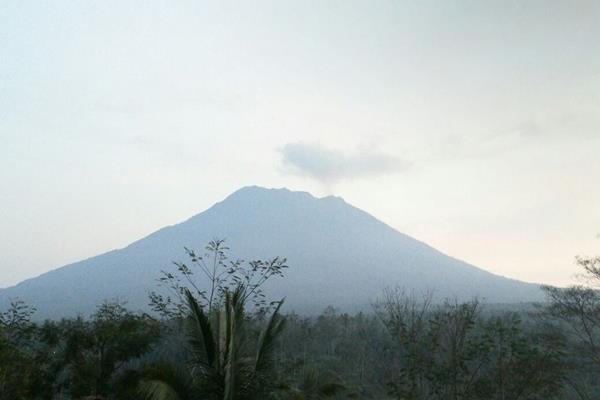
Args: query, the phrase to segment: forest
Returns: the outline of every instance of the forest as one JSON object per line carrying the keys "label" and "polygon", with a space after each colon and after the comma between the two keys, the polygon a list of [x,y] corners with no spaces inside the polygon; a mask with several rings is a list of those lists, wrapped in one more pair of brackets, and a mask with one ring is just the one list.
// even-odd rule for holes
{"label": "forest", "polygon": [[268,293],[269,281],[286,278],[287,260],[280,258],[247,262],[229,259],[229,249],[223,240],[213,240],[201,254],[187,248],[188,263],[175,263],[157,278],[157,289],[149,294],[149,312],[131,312],[124,303],[108,301],[100,305],[92,316],[40,322],[35,319],[35,308],[15,298],[10,308],[0,313],[0,400],[43,399],[185,399],[244,400],[358,399],[439,400],[595,399],[600,398],[600,294],[595,288],[600,282],[600,258],[577,258],[585,284],[563,288],[544,286],[545,303],[515,306],[486,304],[478,300],[437,299],[434,293],[415,293],[398,285],[384,288],[369,312],[345,313],[327,305],[319,315],[301,315],[285,311],[285,299],[272,299]]}

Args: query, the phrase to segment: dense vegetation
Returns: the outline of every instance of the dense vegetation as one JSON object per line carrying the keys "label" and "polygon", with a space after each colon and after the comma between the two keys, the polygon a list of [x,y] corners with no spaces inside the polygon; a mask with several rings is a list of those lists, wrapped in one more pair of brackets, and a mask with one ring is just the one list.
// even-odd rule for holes
{"label": "dense vegetation", "polygon": [[158,280],[164,289],[149,296],[153,315],[131,312],[122,304],[106,302],[91,317],[32,323],[35,310],[16,300],[0,317],[0,400],[41,399],[219,399],[235,400],[268,399],[429,399],[450,400],[485,399],[594,399],[600,397],[600,295],[592,283],[600,281],[600,258],[578,260],[590,283],[565,289],[544,287],[549,301],[532,309],[512,311],[488,308],[475,300],[468,302],[448,300],[439,304],[430,294],[416,294],[396,288],[385,289],[370,313],[345,314],[327,306],[319,316],[281,315],[282,299],[268,300],[265,282],[282,277],[287,266],[285,259],[246,262],[229,260],[223,240],[209,243],[205,254],[199,255],[189,249],[190,264],[178,263]]}

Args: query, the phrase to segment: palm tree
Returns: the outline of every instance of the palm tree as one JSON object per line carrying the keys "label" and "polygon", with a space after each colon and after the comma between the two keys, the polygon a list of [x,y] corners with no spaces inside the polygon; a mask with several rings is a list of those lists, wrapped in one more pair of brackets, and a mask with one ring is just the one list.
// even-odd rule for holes
{"label": "palm tree", "polygon": [[[279,312],[284,300],[279,302],[261,332],[254,352],[249,352],[245,326],[245,309],[246,287],[242,283],[232,291],[226,291],[223,305],[208,316],[188,289],[184,294],[189,309],[188,326],[189,342],[191,353],[190,377],[186,380],[178,378],[179,390],[167,380],[159,379],[147,379],[140,384],[142,394],[149,400],[184,400],[188,399],[247,400],[262,398],[276,386],[272,375],[274,342],[284,328],[284,320]],[[184,389],[180,382],[187,382]]]}

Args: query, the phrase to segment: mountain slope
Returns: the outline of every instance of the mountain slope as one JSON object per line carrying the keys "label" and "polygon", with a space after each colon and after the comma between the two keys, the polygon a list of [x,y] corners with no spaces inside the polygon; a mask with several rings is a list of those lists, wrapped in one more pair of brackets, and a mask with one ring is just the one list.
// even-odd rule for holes
{"label": "mountain slope", "polygon": [[538,286],[501,277],[445,255],[427,245],[401,233],[336,197],[315,198],[308,193],[246,186],[219,203],[182,223],[164,228],[126,247],[66,266],[0,291],[0,307],[5,306],[9,298],[20,298],[36,307],[41,318],[90,313],[104,298],[125,300],[133,310],[146,307],[148,291],[154,290],[161,270],[170,268],[173,260],[187,261],[183,247],[201,250],[213,237],[226,238],[233,258],[255,259],[286,256],[290,266],[284,278],[271,283],[268,292],[274,298],[286,296],[288,309],[315,310],[329,304],[342,307],[367,304],[379,294],[383,287],[397,284],[410,289],[434,291],[438,297],[456,296],[462,299],[480,295],[490,302],[511,302],[539,300],[541,296]]}

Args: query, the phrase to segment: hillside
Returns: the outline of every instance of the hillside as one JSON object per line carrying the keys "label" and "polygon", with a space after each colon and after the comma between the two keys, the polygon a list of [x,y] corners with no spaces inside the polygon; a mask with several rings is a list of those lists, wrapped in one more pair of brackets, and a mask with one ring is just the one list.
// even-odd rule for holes
{"label": "hillside", "polygon": [[226,238],[233,258],[253,259],[286,256],[290,267],[285,278],[272,283],[268,290],[274,298],[286,296],[288,309],[316,311],[330,304],[342,308],[368,305],[386,286],[397,285],[416,290],[433,290],[439,298],[453,296],[464,299],[479,296],[490,302],[513,302],[539,300],[542,296],[537,286],[495,275],[444,254],[421,242],[401,233],[337,197],[316,198],[305,192],[296,192],[285,189],[266,189],[258,187],[247,187],[239,190],[207,210],[179,224],[164,228],[123,248],[68,265],[0,291],[0,307],[5,307],[9,298],[20,298],[38,308],[38,318],[69,316],[79,313],[88,314],[104,299],[126,300],[132,309],[146,308],[148,291],[154,290],[161,270],[170,268],[173,260],[186,261],[185,247],[201,250],[211,238]]}

